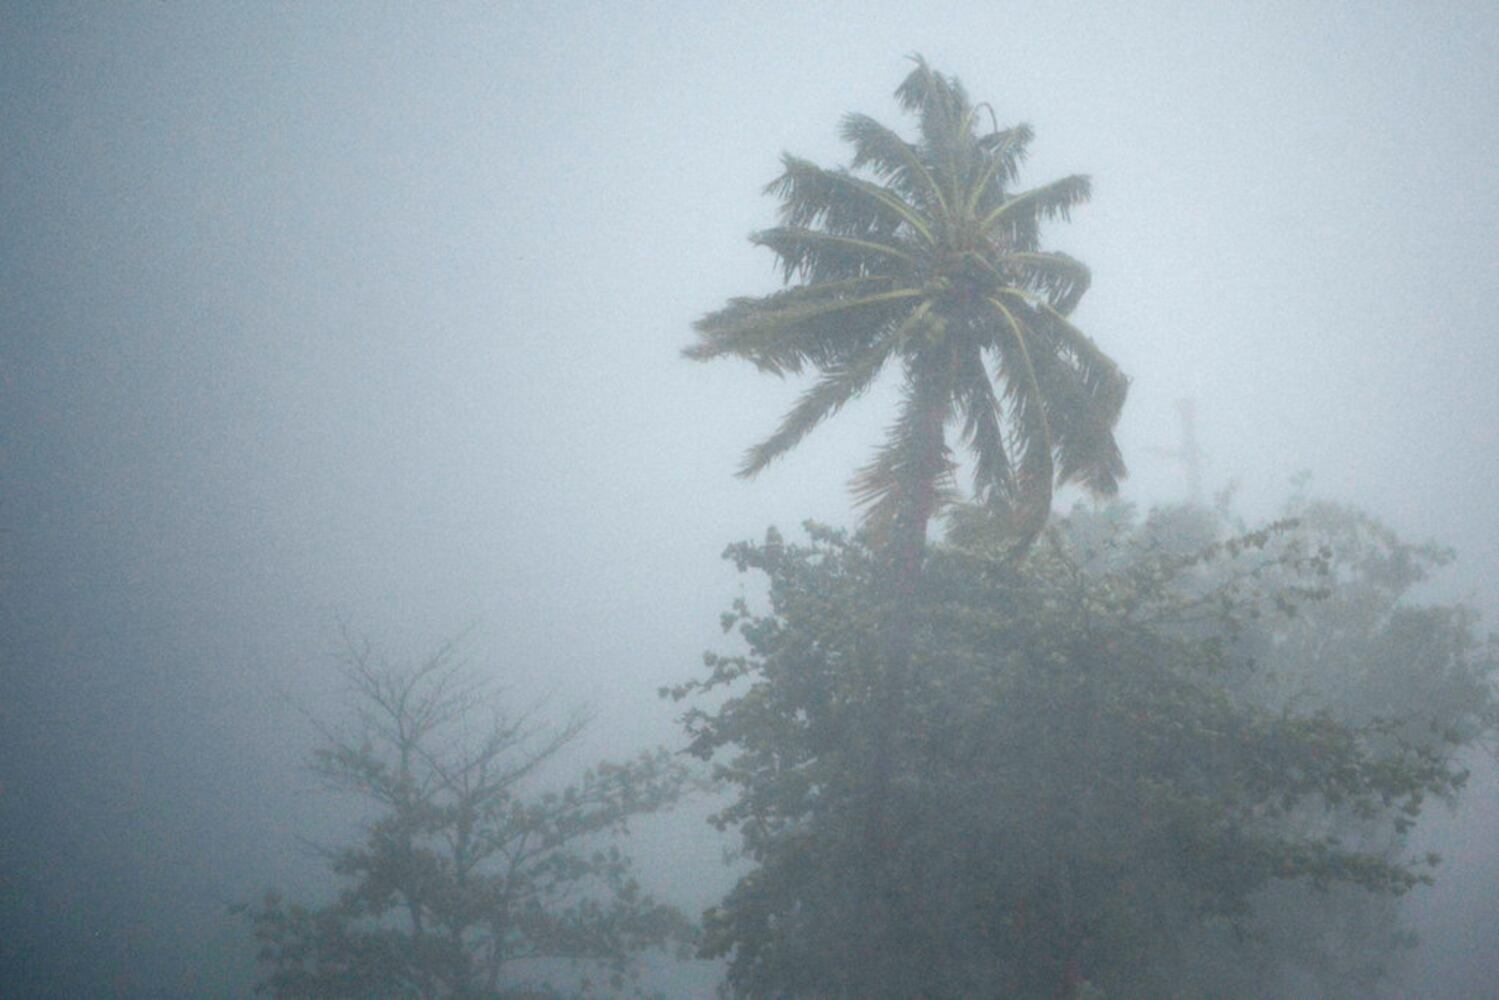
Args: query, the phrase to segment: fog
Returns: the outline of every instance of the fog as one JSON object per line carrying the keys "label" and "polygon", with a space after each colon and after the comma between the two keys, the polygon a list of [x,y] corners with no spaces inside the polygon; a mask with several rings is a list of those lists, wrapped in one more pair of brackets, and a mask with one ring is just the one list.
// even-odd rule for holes
{"label": "fog", "polygon": [[[1130,472],[1123,495],[1142,506],[1186,499],[1177,401],[1194,399],[1206,490],[1235,487],[1246,517],[1271,516],[1303,471],[1316,494],[1361,505],[1407,535],[1451,544],[1459,557],[1424,593],[1499,617],[1499,241],[1499,14],[1489,5],[972,4],[513,4],[13,5],[0,15],[0,944],[0,993],[33,996],[248,996],[254,947],[227,907],[274,885],[328,886],[305,841],[337,839],[351,813],[311,789],[299,765],[315,736],[306,719],[336,704],[329,659],[341,621],[401,658],[463,632],[467,658],[523,700],[595,709],[579,761],[684,741],[660,687],[696,675],[702,651],[721,641],[717,615],[749,586],[717,557],[725,544],[805,520],[853,525],[847,482],[889,422],[891,392],[873,392],[752,483],[732,476],[744,449],[767,434],[801,385],[680,358],[695,319],[733,296],[769,293],[780,276],[744,235],[773,223],[775,202],[761,194],[787,150],[822,164],[847,162],[836,124],[850,110],[906,127],[891,95],[916,52],[1037,134],[1022,180],[1090,173],[1093,199],[1043,239],[1088,262],[1094,281],[1075,318],[1133,380],[1118,435]],[[1484,763],[1458,812],[1432,811],[1428,838],[1448,856],[1434,888],[1417,894],[1423,997],[1485,998],[1494,974],[1499,787]],[[679,822],[650,822],[631,843],[648,883],[692,912],[729,886],[719,838],[688,806]]]}

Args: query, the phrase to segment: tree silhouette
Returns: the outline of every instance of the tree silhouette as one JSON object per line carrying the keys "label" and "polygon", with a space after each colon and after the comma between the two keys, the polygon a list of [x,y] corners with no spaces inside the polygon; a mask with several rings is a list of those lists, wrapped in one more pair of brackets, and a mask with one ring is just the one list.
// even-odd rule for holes
{"label": "tree silhouette", "polygon": [[310,756],[310,768],[330,789],[351,794],[375,808],[374,819],[359,842],[327,852],[330,868],[346,885],[335,902],[318,908],[286,903],[273,892],[258,906],[238,907],[252,922],[264,973],[256,991],[279,997],[426,997],[506,998],[626,994],[637,952],[690,939],[691,927],[679,912],[643,893],[634,881],[630,861],[607,841],[633,818],[674,803],[686,773],[664,750],[623,764],[600,764],[565,789],[535,788],[533,779],[582,733],[587,718],[576,716],[560,727],[547,728],[507,711],[488,688],[454,662],[451,644],[415,667],[384,664],[362,642],[350,641],[344,663],[356,723],[346,728],[322,724],[323,744]]}
{"label": "tree silhouette", "polygon": [[820,376],[788,412],[774,434],[748,451],[739,474],[752,477],[875,382],[887,365],[899,364],[905,381],[900,411],[881,449],[852,483],[869,525],[884,534],[902,575],[917,572],[928,523],[954,497],[946,424],[961,423],[960,436],[974,455],[974,486],[979,502],[1011,509],[1018,548],[1029,546],[1048,516],[1054,485],[1074,481],[1099,494],[1112,494],[1125,470],[1113,433],[1128,383],[1111,361],[1068,318],[1090,282],[1087,267],[1069,256],[1039,249],[1040,222],[1067,214],[1090,194],[1088,178],[1074,175],[1019,194],[1010,190],[1033,133],[1028,125],[982,130],[987,105],[972,105],[958,79],[936,72],[917,56],[915,67],[895,93],[903,107],[917,116],[919,138],[913,143],[866,115],[848,114],[840,130],[855,152],[848,168],[826,169],[787,154],[784,173],[766,189],[782,198],[781,225],[750,237],[776,254],[789,287],[766,297],[734,299],[696,324],[699,341],[684,352],[691,359],[738,356],[777,376],[813,368]]}
{"label": "tree silhouette", "polygon": [[1087,268],[1073,257],[1040,249],[1040,224],[1067,214],[1090,194],[1088,178],[1074,175],[1022,193],[1010,190],[1033,133],[1027,124],[1000,130],[990,108],[972,103],[957,79],[937,73],[919,57],[895,95],[919,125],[914,143],[864,114],[846,115],[840,130],[855,152],[848,168],[826,169],[786,154],[783,174],[766,189],[781,198],[781,224],[750,237],[776,254],[788,288],[761,298],[737,298],[697,322],[698,341],[683,352],[692,360],[738,356],[777,376],[812,369],[819,374],[768,439],[748,450],[739,474],[753,477],[897,363],[903,371],[903,400],[884,443],[852,483],[881,562],[888,612],[881,617],[883,659],[862,804],[865,869],[860,879],[863,913],[871,929],[853,962],[868,972],[860,992],[888,987],[895,937],[909,923],[887,862],[899,848],[890,815],[891,741],[911,662],[912,612],[920,585],[928,525],[957,496],[946,426],[952,422],[973,455],[975,498],[983,507],[1005,511],[1012,553],[1027,550],[1047,520],[1055,485],[1075,481],[1096,494],[1113,494],[1125,468],[1112,432],[1128,390],[1126,377],[1068,318],[1091,281]]}

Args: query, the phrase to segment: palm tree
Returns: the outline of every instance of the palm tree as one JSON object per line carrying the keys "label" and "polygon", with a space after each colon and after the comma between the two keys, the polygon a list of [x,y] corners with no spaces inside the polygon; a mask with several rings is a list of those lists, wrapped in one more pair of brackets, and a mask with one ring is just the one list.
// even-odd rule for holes
{"label": "palm tree", "polygon": [[[976,501],[1010,516],[1016,553],[1030,546],[1048,518],[1054,486],[1073,481],[1098,494],[1112,494],[1125,469],[1112,432],[1126,396],[1127,378],[1068,318],[1089,284],[1088,270],[1072,257],[1039,249],[1040,222],[1066,216],[1090,194],[1088,178],[1076,175],[1021,193],[1010,192],[1033,132],[1025,124],[1001,130],[986,105],[972,105],[958,80],[937,73],[919,58],[895,96],[918,119],[918,141],[909,142],[868,116],[850,114],[840,130],[855,152],[849,167],[829,170],[786,154],[783,174],[766,188],[782,200],[781,225],[750,237],[777,255],[788,288],[765,297],[736,299],[697,322],[698,341],[683,352],[693,360],[738,356],[777,376],[812,369],[819,374],[771,436],[748,451],[739,475],[753,477],[899,362],[904,380],[900,411],[876,457],[855,476],[853,488],[887,569],[883,582],[896,604],[885,622],[885,671],[875,699],[866,829],[868,869],[860,875],[861,930],[850,966],[851,996],[910,996],[924,973],[905,967],[900,943],[914,913],[896,876],[883,870],[896,834],[890,817],[896,734],[911,652],[912,600],[919,586],[928,524],[956,495],[947,424],[961,425],[960,436],[973,454]],[[984,109],[992,128],[981,131]]]}
{"label": "palm tree", "polygon": [[947,424],[956,423],[973,457],[976,501],[1011,513],[1018,551],[1028,547],[1046,522],[1054,486],[1073,481],[1098,494],[1112,494],[1125,469],[1112,432],[1126,396],[1127,378],[1068,318],[1090,282],[1087,267],[1067,255],[1039,250],[1039,223],[1067,215],[1090,194],[1087,177],[1071,176],[1019,194],[1009,190],[1033,133],[1027,125],[981,131],[984,105],[972,105],[957,78],[941,75],[916,56],[916,66],[895,93],[901,104],[919,120],[919,139],[911,143],[867,115],[849,114],[840,130],[855,152],[848,168],[826,169],[787,154],[783,174],[766,189],[781,198],[781,225],[750,236],[777,256],[788,288],[765,297],[736,299],[697,322],[698,341],[683,352],[692,359],[738,356],[777,376],[814,368],[819,377],[791,408],[774,434],[748,451],[738,474],[751,478],[872,384],[893,361],[904,370],[900,413],[875,457],[852,481],[855,494],[908,591],[919,575],[927,525],[955,497]]}

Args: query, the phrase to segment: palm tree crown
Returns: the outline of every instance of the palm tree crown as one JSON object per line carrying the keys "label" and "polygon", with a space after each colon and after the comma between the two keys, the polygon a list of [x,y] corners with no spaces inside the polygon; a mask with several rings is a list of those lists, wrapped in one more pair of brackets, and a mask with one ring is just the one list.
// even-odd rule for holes
{"label": "palm tree crown", "polygon": [[698,341],[683,353],[693,359],[739,356],[778,376],[814,368],[820,377],[793,405],[774,434],[748,451],[739,474],[752,477],[870,385],[893,360],[904,374],[903,404],[875,458],[852,483],[872,528],[903,524],[924,539],[927,522],[951,499],[954,462],[944,434],[948,422],[961,426],[961,437],[973,454],[976,499],[1013,512],[1021,546],[1035,537],[1049,513],[1053,486],[1073,481],[1096,493],[1112,494],[1125,469],[1112,432],[1126,396],[1127,378],[1068,318],[1090,282],[1087,267],[1067,255],[1038,249],[1042,220],[1063,217],[1089,196],[1089,179],[1074,175],[1022,193],[1010,192],[1033,131],[1026,125],[981,131],[983,105],[972,105],[958,80],[935,72],[920,57],[895,94],[903,107],[917,116],[920,136],[912,143],[866,115],[848,114],[840,131],[855,151],[848,168],[825,169],[788,154],[783,174],[766,189],[782,199],[781,224],[750,237],[776,254],[788,287],[765,297],[736,299],[697,322]]}

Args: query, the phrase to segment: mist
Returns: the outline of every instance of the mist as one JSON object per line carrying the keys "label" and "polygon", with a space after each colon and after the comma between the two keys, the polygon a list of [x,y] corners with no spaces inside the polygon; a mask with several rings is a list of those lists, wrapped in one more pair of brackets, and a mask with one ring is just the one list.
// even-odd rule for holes
{"label": "mist", "polygon": [[[781,152],[843,164],[839,116],[857,110],[905,127],[892,93],[917,51],[1009,121],[1035,126],[1026,179],[1090,174],[1092,201],[1044,232],[1048,245],[1086,260],[1094,280],[1074,317],[1132,379],[1117,438],[1130,469],[1122,497],[1142,508],[1190,499],[1177,405],[1193,399],[1206,493],[1229,491],[1248,520],[1271,518],[1303,472],[1316,495],[1359,505],[1409,538],[1450,544],[1458,557],[1419,592],[1499,618],[1499,337],[1499,186],[1499,13],[1479,2],[1411,6],[982,4],[471,5],[15,5],[0,15],[0,907],[0,992],[17,996],[250,996],[254,945],[228,907],[277,886],[333,891],[310,843],[345,837],[357,814],[313,789],[301,765],[318,734],[310,721],[342,704],[331,662],[342,623],[398,658],[417,658],[457,634],[466,660],[522,703],[595,715],[569,759],[577,764],[685,743],[677,706],[656,693],[695,675],[731,600],[761,594],[718,557],[725,544],[814,521],[855,526],[847,484],[890,422],[894,391],[874,390],[750,483],[733,476],[745,449],[768,433],[804,384],[681,359],[695,320],[733,296],[769,294],[780,275],[744,235],[772,224]],[[1420,935],[1414,996],[1490,997],[1499,910],[1499,780],[1482,754],[1458,809],[1428,808],[1419,837],[1446,857],[1435,883],[1406,902]],[[628,841],[651,890],[695,916],[734,883],[704,803],[692,801]],[[666,990],[712,989],[716,965],[686,971]]]}

